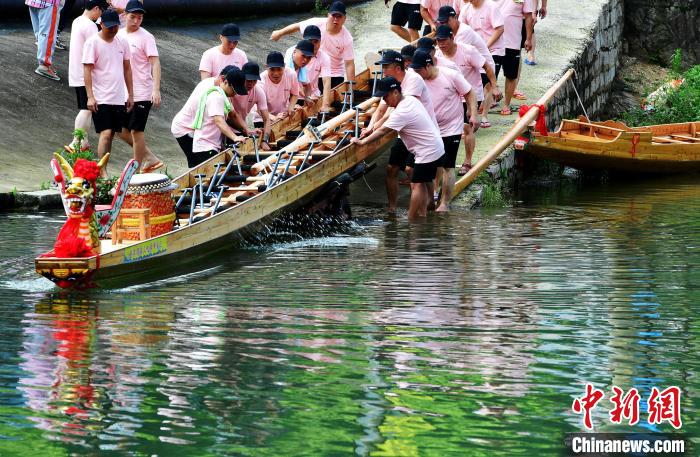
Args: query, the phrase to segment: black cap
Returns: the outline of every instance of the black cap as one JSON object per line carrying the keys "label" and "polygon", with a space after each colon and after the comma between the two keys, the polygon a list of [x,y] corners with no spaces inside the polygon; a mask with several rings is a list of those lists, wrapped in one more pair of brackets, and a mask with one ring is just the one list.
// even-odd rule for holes
{"label": "black cap", "polygon": [[111,9],[106,9],[108,10],[104,10],[101,16],[101,26],[105,28],[111,28],[109,27],[119,26],[120,24],[119,14],[115,10]]}
{"label": "black cap", "polygon": [[237,25],[232,23],[228,23],[223,26],[222,30],[220,35],[224,36],[226,38],[230,41],[240,41],[240,30]]}
{"label": "black cap", "polygon": [[386,77],[378,81],[375,92],[375,96],[382,97],[392,90],[397,89],[401,92],[401,86],[399,82],[395,78],[391,77]]}
{"label": "black cap", "polygon": [[242,71],[238,68],[234,68],[226,74],[226,80],[231,87],[233,88],[237,95],[247,95],[247,90],[245,86],[245,77]]}
{"label": "black cap", "polygon": [[408,60],[412,60],[413,56],[417,49],[414,45],[408,44],[410,45],[405,45],[401,50],[401,55],[404,59],[404,61],[408,59]]}
{"label": "black cap", "polygon": [[252,61],[248,61],[247,63],[243,65],[242,70],[244,74],[246,80],[260,80],[260,70],[259,66],[256,62]]}
{"label": "black cap", "polygon": [[432,38],[428,37],[422,37],[417,40],[416,45],[417,49],[420,50],[426,50],[426,49],[430,50],[434,49],[434,42]]}
{"label": "black cap", "polygon": [[382,54],[382,59],[375,64],[379,65],[394,64],[399,64],[403,65],[404,61],[402,55],[398,52],[394,50],[385,50]]}
{"label": "black cap", "polygon": [[434,64],[433,60],[429,52],[420,49],[415,52],[410,68],[417,69],[423,68],[427,66],[427,64]]}
{"label": "black cap", "polygon": [[435,21],[439,22],[443,22],[443,23],[448,21],[450,17],[455,17],[458,15],[457,14],[453,7],[448,5],[447,5],[440,7],[438,14],[437,20]]}
{"label": "black cap", "polygon": [[88,0],[85,4],[85,10],[90,10],[94,8],[94,7],[98,7],[103,11],[109,8],[109,4],[104,0]]}
{"label": "black cap", "polygon": [[284,57],[281,53],[277,51],[273,51],[268,54],[266,61],[266,65],[270,68],[274,68],[276,67],[281,68],[285,67]]}
{"label": "black cap", "polygon": [[329,10],[329,14],[342,14],[344,17],[346,14],[346,9],[344,3],[340,1],[335,1],[330,5]]}
{"label": "black cap", "polygon": [[309,40],[315,39],[316,40],[321,40],[321,33],[320,28],[314,25],[309,25],[304,29],[303,36],[304,39]]}
{"label": "black cap", "polygon": [[451,28],[447,25],[439,25],[436,31],[435,38],[436,39],[447,39],[453,37],[453,33]]}
{"label": "black cap", "polygon": [[141,1],[137,0],[129,0],[125,8],[125,12],[128,13],[132,13],[137,12],[144,13],[146,12]]}
{"label": "black cap", "polygon": [[238,67],[234,65],[227,65],[220,71],[219,75],[223,75],[224,76],[230,71],[234,69],[239,70],[239,67]]}
{"label": "black cap", "polygon": [[296,46],[295,49],[299,50],[303,55],[309,57],[313,57],[314,55],[314,46],[312,42],[304,39],[299,41]]}

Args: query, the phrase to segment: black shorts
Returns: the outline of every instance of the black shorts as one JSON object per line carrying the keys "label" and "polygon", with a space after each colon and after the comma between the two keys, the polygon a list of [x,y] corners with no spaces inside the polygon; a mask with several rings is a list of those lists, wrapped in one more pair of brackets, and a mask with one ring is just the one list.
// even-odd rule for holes
{"label": "black shorts", "polygon": [[85,86],[80,86],[78,87],[74,87],[76,94],[77,102],[77,106],[79,110],[87,110],[87,100],[88,98],[86,88]]}
{"label": "black shorts", "polygon": [[526,26],[526,22],[524,18],[522,22],[521,35],[521,49],[525,47],[525,43],[527,36]]}
{"label": "black shorts", "polygon": [[440,165],[444,168],[455,168],[457,155],[461,141],[461,134],[443,137],[442,137],[445,153],[442,158],[442,165]]}
{"label": "black shorts", "polygon": [[437,172],[437,168],[441,166],[443,161],[443,156],[432,162],[426,163],[415,164],[413,168],[413,173],[411,177],[411,183],[427,183],[431,182],[435,179]]}
{"label": "black shorts", "polygon": [[[331,88],[333,88],[341,84],[345,81],[345,78],[340,76],[334,76],[336,77],[331,77]],[[322,95],[323,91],[323,78],[319,78],[318,80],[318,84],[319,90]]]}
{"label": "black shorts", "polygon": [[141,132],[145,131],[146,124],[152,104],[152,101],[138,101],[134,103],[132,111],[125,114],[123,127],[128,130]]}
{"label": "black shorts", "polygon": [[390,153],[389,162],[388,160],[389,165],[397,166],[401,170],[405,169],[407,162],[409,152],[402,140],[399,138],[397,138],[391,148]]}
{"label": "black shorts", "polygon": [[512,49],[506,48],[505,52],[506,52],[502,59],[503,72],[505,77],[510,80],[514,80],[518,78],[519,67],[521,54],[521,49]]}
{"label": "black shorts", "polygon": [[191,168],[195,165],[191,165],[194,163],[194,158],[192,157],[193,137],[188,135],[175,138],[187,158],[188,168]]}
{"label": "black shorts", "polygon": [[495,68],[494,70],[496,78],[497,80],[502,65],[503,63],[504,56],[492,56],[495,64]]}
{"label": "black shorts", "polygon": [[123,126],[126,109],[125,105],[108,105],[98,104],[96,113],[95,111],[92,116],[96,132],[99,133],[105,130],[111,130],[113,133],[117,133],[121,132]]}
{"label": "black shorts", "polygon": [[207,151],[192,152],[191,155],[192,160],[190,165],[190,161],[188,158],[188,165],[190,168],[195,167],[204,162],[210,158],[218,154],[220,152],[216,150],[211,150]]}
{"label": "black shorts", "polygon": [[253,124],[255,128],[263,128],[264,126],[264,121],[255,121]]}
{"label": "black shorts", "polygon": [[430,25],[425,25],[424,29],[423,30],[422,36],[426,36],[432,32]]}
{"label": "black shorts", "polygon": [[391,25],[403,26],[408,22],[408,28],[413,30],[420,31],[423,22],[423,19],[420,13],[420,4],[409,4],[398,1],[393,6],[391,17]]}

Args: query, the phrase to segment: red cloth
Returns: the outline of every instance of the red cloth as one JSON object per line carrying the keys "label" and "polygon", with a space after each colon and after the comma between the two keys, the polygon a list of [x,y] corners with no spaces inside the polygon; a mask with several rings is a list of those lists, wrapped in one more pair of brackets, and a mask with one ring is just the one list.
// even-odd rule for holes
{"label": "red cloth", "polygon": [[544,105],[521,105],[519,109],[519,116],[522,117],[532,108],[535,107],[539,108],[539,113],[537,118],[535,127],[539,134],[543,136],[548,136],[548,130],[546,124],[545,116],[546,110]]}

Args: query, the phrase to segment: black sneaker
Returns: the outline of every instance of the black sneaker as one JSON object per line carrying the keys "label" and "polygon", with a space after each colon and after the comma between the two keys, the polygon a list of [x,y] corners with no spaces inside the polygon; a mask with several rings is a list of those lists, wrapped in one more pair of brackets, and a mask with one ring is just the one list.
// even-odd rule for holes
{"label": "black sneaker", "polygon": [[60,37],[57,36],[55,45],[56,49],[63,50],[67,50],[68,48],[68,46],[62,41]]}

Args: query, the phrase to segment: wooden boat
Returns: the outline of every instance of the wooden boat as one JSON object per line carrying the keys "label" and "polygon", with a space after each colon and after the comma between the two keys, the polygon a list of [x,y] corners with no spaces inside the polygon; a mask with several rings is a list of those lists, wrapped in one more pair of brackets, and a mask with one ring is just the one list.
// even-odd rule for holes
{"label": "wooden boat", "polygon": [[[301,135],[294,131],[293,140],[280,149],[266,152],[256,151],[250,141],[238,149],[225,150],[173,180],[180,190],[172,199],[181,203],[176,211],[177,223],[174,229],[164,234],[133,242],[124,240],[114,244],[109,240],[101,240],[101,254],[85,258],[37,257],[35,267],[38,273],[64,287],[111,287],[130,283],[146,274],[150,277],[172,275],[176,265],[198,262],[218,251],[239,245],[277,217],[309,203],[316,195],[327,191],[327,185],[364,162],[372,161],[396,136],[387,135],[361,147],[349,142],[350,137],[357,133],[360,124],[369,119],[380,99],[371,95],[372,76],[368,69],[356,77],[355,102],[363,96],[366,100],[340,113],[329,113],[328,117],[335,116],[318,126],[307,126]],[[182,196],[183,189],[192,189],[190,196],[203,193],[196,188],[207,189],[213,178],[215,184],[222,182],[229,185],[203,204],[186,206],[188,195]],[[347,82],[333,90],[334,106],[348,99]],[[279,139],[285,128],[297,126],[292,119],[275,126]]]}
{"label": "wooden boat", "polygon": [[673,173],[692,172],[700,170],[700,122],[659,125],[633,128],[615,121],[591,122],[583,116],[576,120],[564,120],[558,130],[545,136],[535,134],[525,150],[533,155],[579,169],[603,169],[636,173]]}

